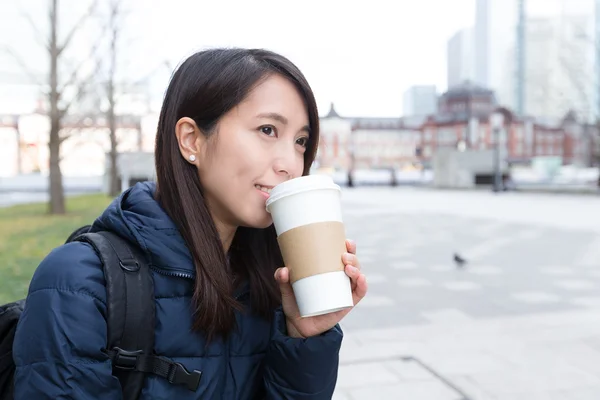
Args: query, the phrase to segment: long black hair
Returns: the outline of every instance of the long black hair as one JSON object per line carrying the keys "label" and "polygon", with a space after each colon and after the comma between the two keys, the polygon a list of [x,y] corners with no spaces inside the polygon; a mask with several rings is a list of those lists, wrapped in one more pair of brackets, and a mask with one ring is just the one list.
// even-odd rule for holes
{"label": "long black hair", "polygon": [[249,281],[252,311],[268,319],[281,301],[279,290],[273,276],[275,269],[283,265],[273,225],[266,229],[238,227],[229,251],[229,263],[203,195],[202,184],[195,166],[185,161],[180,152],[175,132],[176,122],[183,117],[192,118],[202,133],[208,137],[216,133],[216,128],[222,116],[242,102],[256,85],[273,74],[280,74],[294,84],[304,101],[309,119],[311,135],[304,157],[304,174],[307,174],[316,155],[319,135],[319,122],[317,106],[313,93],[304,76],[293,63],[281,55],[263,49],[213,49],[195,53],[182,63],[173,75],[165,96],[158,124],[155,153],[157,180],[156,198],[176,225],[189,248],[196,268],[194,298],[194,330],[205,334],[209,341],[216,336],[226,337],[235,326],[234,310],[242,308],[234,295],[234,276]]}

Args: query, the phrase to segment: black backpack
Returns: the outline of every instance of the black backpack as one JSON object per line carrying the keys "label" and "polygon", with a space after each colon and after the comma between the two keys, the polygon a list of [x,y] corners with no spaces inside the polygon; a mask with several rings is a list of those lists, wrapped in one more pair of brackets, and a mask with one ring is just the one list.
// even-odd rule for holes
{"label": "black backpack", "polygon": [[[137,248],[115,234],[108,232],[89,233],[90,225],[78,229],[71,234],[66,242],[79,241],[89,243],[97,253],[102,263],[106,282],[107,298],[107,314],[108,342],[105,351],[112,361],[114,375],[120,380],[124,400],[137,399],[141,392],[146,374],[151,374],[164,378],[171,384],[182,385],[196,392],[202,372],[195,370],[190,374],[182,364],[153,353],[154,345],[155,315],[154,285],[148,264]],[[14,391],[13,380],[15,368],[12,356],[12,348],[17,323],[25,305],[25,299],[0,306],[0,400],[14,400]]]}

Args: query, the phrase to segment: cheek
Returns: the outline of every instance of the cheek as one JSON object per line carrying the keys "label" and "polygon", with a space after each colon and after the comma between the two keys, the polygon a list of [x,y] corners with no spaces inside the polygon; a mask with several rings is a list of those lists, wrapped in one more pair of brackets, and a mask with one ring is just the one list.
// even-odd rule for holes
{"label": "cheek", "polygon": [[304,154],[300,154],[298,158],[295,170],[293,176],[295,177],[301,177],[304,171],[305,162],[304,158]]}

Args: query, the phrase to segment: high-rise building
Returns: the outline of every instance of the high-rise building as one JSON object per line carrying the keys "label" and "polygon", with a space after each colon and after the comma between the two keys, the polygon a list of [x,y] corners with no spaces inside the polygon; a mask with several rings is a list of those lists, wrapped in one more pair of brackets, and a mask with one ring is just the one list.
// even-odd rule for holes
{"label": "high-rise building", "polygon": [[403,98],[403,116],[423,116],[436,113],[437,109],[437,88],[433,85],[418,85],[409,87],[405,92]]}
{"label": "high-rise building", "polygon": [[517,0],[477,0],[476,7],[476,14],[474,30],[475,64],[475,82],[484,87],[494,90],[500,104],[506,105],[514,109],[515,105],[514,77],[516,73],[516,63],[514,57],[514,46],[516,38],[517,10]]}
{"label": "high-rise building", "polygon": [[578,117],[588,119],[593,111],[592,103],[594,94],[593,87],[590,83],[594,81],[594,60],[593,47],[589,42],[586,24],[588,16],[561,15],[557,17],[537,18],[529,18],[526,26],[525,52],[526,62],[525,77],[525,108],[529,114],[541,117],[554,118],[561,118],[570,111],[575,111]]}
{"label": "high-rise building", "polygon": [[591,82],[600,82],[600,51],[594,49],[600,30],[600,18],[593,18],[595,5],[600,15],[600,0],[477,0],[474,33],[474,82],[495,91],[499,103],[518,113],[561,119],[569,110],[574,110],[580,118],[588,118],[597,113],[600,94],[595,94],[592,88],[596,86]]}
{"label": "high-rise building", "polygon": [[447,84],[449,89],[466,81],[475,81],[475,61],[474,57],[475,49],[475,45],[472,28],[465,28],[455,33],[450,39],[447,44]]}

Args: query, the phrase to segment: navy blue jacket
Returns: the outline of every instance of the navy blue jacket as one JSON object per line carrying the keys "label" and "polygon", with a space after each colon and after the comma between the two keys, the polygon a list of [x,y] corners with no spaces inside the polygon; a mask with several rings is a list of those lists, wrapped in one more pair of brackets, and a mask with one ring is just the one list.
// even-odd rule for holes
{"label": "navy blue jacket", "polygon": [[[94,230],[108,230],[117,232],[139,246],[148,255],[155,283],[156,309],[155,352],[180,362],[189,370],[198,370],[203,372],[199,389],[194,393],[182,386],[171,385],[162,378],[149,376],[145,381],[141,399],[229,399],[233,400],[254,399],[260,395],[269,399],[330,399],[335,388],[342,335],[339,325],[319,336],[306,339],[291,338],[286,335],[285,318],[280,309],[276,311],[274,321],[270,322],[248,313],[236,314],[239,329],[226,341],[218,340],[206,347],[203,335],[192,332],[191,298],[195,276],[195,270],[189,251],[174,224],[153,197],[155,186],[150,183],[138,184],[115,200],[94,223]],[[111,375],[111,362],[102,351],[107,342],[105,282],[99,258],[88,244],[76,242],[61,246],[51,252],[38,267],[31,282],[26,306],[18,325],[14,345],[16,400],[61,399],[122,399],[119,380]],[[241,299],[248,298],[247,293],[239,293]]]}

